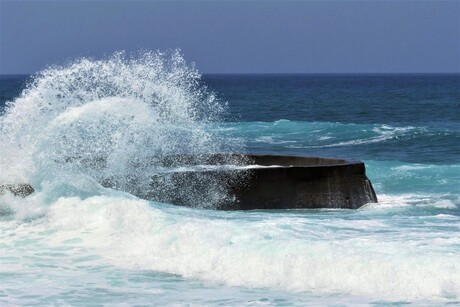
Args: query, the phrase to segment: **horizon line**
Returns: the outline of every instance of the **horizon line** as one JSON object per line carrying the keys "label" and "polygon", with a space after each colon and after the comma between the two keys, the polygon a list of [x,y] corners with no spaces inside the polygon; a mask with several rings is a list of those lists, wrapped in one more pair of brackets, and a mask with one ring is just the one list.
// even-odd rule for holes
{"label": "horizon line", "polygon": [[[460,74],[460,70],[459,72],[200,72],[201,75],[437,75]],[[0,76],[7,76],[32,75],[37,74],[40,72],[28,73],[22,73],[0,73]]]}

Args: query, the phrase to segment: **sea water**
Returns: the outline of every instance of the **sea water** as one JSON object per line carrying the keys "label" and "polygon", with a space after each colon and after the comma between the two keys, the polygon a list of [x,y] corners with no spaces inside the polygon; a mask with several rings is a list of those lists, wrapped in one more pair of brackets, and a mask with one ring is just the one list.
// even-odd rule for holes
{"label": "sea water", "polygon": [[[460,75],[202,75],[177,52],[169,54],[145,52],[130,57],[121,52],[102,60],[80,59],[66,65],[52,67],[31,76],[1,76],[0,183],[30,182],[37,191],[24,199],[8,193],[0,197],[0,301],[2,305],[285,305],[388,304],[460,304]],[[366,205],[358,210],[299,210],[228,212],[212,210],[213,201],[225,195],[225,189],[211,189],[210,197],[193,209],[140,199],[120,190],[135,183],[141,188],[148,183],[149,172],[161,169],[157,162],[161,157],[184,153],[199,156],[219,152],[234,152],[318,156],[363,160],[380,202]],[[99,184],[103,178],[115,178],[118,189],[105,188]],[[226,161],[229,166],[242,161]],[[105,163],[87,163],[103,159]]]}

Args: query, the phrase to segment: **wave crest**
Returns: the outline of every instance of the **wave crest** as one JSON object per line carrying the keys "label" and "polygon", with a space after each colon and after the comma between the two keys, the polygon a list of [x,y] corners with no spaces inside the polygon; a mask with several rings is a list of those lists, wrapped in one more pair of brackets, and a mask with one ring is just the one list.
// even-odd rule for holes
{"label": "wave crest", "polygon": [[141,52],[135,56],[128,56],[123,52],[118,52],[104,60],[79,59],[66,66],[51,67],[35,75],[20,97],[8,103],[7,110],[0,120],[1,158],[0,166],[2,170],[0,182],[15,182],[26,181],[38,186],[48,181],[64,180],[77,182],[79,178],[89,178],[100,182],[105,178],[123,178],[119,185],[134,184],[138,185],[146,184],[157,161],[168,155],[183,154],[198,156],[225,151],[238,151],[243,145],[235,140],[226,140],[214,130],[208,128],[225,114],[226,106],[201,81],[201,76],[193,64],[189,66],[178,50],[168,54],[148,51]]}

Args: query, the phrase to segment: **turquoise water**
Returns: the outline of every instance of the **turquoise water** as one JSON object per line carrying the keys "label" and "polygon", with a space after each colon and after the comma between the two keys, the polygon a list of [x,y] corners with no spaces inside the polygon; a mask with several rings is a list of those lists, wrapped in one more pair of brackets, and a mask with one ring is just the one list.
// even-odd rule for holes
{"label": "turquoise water", "polygon": [[[32,182],[37,192],[24,199],[7,194],[0,197],[0,300],[3,305],[175,305],[271,305],[404,304],[460,304],[460,112],[460,75],[206,75],[202,77],[177,54],[166,57],[149,52],[132,61],[119,54],[103,61],[78,60],[68,66],[49,69],[36,76],[1,76],[1,182]],[[100,178],[111,176],[142,179],[155,167],[154,162],[145,163],[145,174],[132,167],[132,160],[142,164],[149,156],[185,152],[200,154],[222,151],[322,156],[363,160],[380,201],[357,210],[304,210],[229,212],[178,207],[140,199],[126,193],[104,188],[97,183]],[[88,168],[82,160],[106,156],[109,162],[103,169]],[[56,162],[69,155],[76,160],[64,164]]]}

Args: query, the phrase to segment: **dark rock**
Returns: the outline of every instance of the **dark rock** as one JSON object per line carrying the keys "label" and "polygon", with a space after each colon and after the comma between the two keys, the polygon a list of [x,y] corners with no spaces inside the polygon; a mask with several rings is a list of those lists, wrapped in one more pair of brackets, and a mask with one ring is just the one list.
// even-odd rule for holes
{"label": "dark rock", "polygon": [[0,185],[0,195],[2,195],[8,192],[12,193],[13,195],[18,196],[25,197],[33,193],[34,191],[33,187],[29,184],[2,184],[4,185]]}

